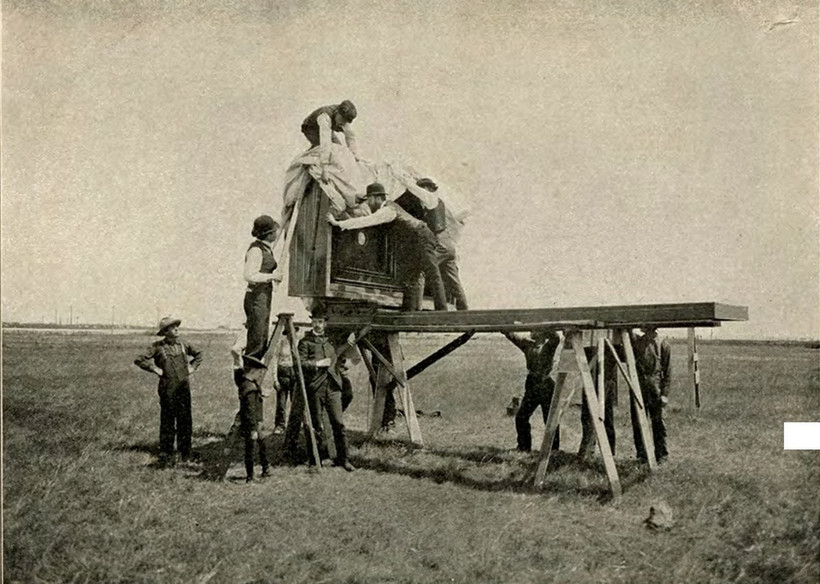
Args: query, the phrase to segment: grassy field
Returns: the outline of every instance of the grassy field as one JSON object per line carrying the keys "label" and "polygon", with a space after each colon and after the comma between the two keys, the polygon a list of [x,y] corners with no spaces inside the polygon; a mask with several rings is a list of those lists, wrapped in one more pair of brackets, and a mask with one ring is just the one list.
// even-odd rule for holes
{"label": "grassy field", "polygon": [[[357,394],[347,416],[356,473],[330,468],[319,472],[277,465],[267,481],[246,486],[239,451],[235,451],[226,476],[218,472],[224,437],[237,407],[228,351],[231,334],[192,334],[207,356],[194,381],[194,442],[200,461],[164,471],[154,467],[158,435],[156,378],[132,366],[133,357],[153,338],[139,335],[70,334],[7,331],[3,337],[3,398],[4,582],[300,583],[337,582],[819,582],[820,573],[820,452],[782,451],[782,422],[820,420],[820,351],[802,346],[703,343],[700,350],[705,407],[693,416],[686,411],[685,344],[673,344],[674,379],[668,416],[670,460],[651,476],[634,461],[625,385],[621,387],[616,458],[625,495],[611,503],[602,463],[580,464],[573,455],[580,441],[580,409],[569,409],[562,428],[562,452],[552,457],[544,491],[530,490],[535,458],[514,453],[515,431],[504,405],[524,386],[524,356],[500,336],[480,336],[413,380],[411,387],[417,409],[442,412],[441,417],[420,417],[425,449],[408,448],[401,432],[364,443],[369,396],[363,369],[356,369]],[[651,503],[664,500],[674,512],[675,524],[670,530],[650,530],[644,525]],[[408,362],[414,363],[448,340],[409,335],[404,344]],[[538,412],[533,418],[534,442],[539,445],[543,429]]]}

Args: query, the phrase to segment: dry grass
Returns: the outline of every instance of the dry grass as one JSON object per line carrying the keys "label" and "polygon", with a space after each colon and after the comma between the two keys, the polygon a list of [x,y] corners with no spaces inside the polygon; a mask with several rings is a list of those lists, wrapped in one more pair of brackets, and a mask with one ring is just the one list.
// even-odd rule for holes
{"label": "dry grass", "polygon": [[[820,578],[820,505],[816,496],[820,459],[817,452],[783,452],[782,422],[816,420],[820,407],[817,350],[801,346],[703,344],[701,351],[706,408],[693,417],[684,409],[685,346],[673,345],[676,376],[669,416],[671,459],[652,477],[634,462],[626,396],[622,390],[616,456],[625,494],[618,503],[608,502],[608,485],[600,464],[581,465],[572,454],[580,441],[579,409],[570,409],[562,431],[562,452],[553,457],[545,491],[534,493],[529,487],[535,459],[510,452],[515,440],[512,420],[503,408],[523,384],[523,355],[499,336],[480,336],[411,382],[417,409],[442,411],[442,417],[420,417],[425,449],[408,448],[401,433],[364,444],[368,393],[362,388],[347,415],[358,473],[277,466],[267,482],[245,486],[240,453],[235,451],[224,481],[221,466],[222,438],[237,408],[227,352],[231,335],[197,335],[207,358],[197,377],[194,400],[195,447],[202,461],[172,470],[155,469],[158,411],[154,380],[129,364],[148,336],[14,332],[3,336],[4,492],[4,582],[352,582],[817,582]],[[652,532],[642,525],[651,501],[665,500],[675,512],[676,524],[670,531]],[[423,357],[447,340],[409,335],[404,348],[411,363]],[[533,417],[536,444],[544,427]]]}

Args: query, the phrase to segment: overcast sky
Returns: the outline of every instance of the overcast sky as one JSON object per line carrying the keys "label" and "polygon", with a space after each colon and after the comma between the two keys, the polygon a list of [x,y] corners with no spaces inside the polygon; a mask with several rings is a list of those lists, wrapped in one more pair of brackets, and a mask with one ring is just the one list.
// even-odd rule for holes
{"label": "overcast sky", "polygon": [[404,161],[458,189],[474,210],[460,245],[463,278],[473,309],[712,301],[749,306],[750,322],[723,326],[722,337],[820,337],[818,151],[818,7],[816,2],[631,2],[359,1],[255,2],[63,1],[52,3],[3,1],[2,67],[2,320],[67,321],[70,307],[81,322],[153,323],[158,315],[173,313],[193,327],[242,324],[242,259],[255,215],[279,215],[284,169],[307,146],[298,126],[313,108],[349,99],[356,103],[360,149],[368,159]]}

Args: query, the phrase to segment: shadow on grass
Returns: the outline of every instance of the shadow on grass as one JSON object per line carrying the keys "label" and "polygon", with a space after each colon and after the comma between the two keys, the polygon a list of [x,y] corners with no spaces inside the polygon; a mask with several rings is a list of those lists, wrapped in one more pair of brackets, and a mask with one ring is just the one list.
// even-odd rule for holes
{"label": "shadow on grass", "polygon": [[[595,497],[601,503],[609,502],[612,497],[603,462],[599,459],[585,460],[572,453],[558,450],[552,452],[543,488],[538,489],[533,485],[539,452],[521,453],[501,448],[485,446],[455,449],[426,449],[408,443],[403,437],[383,436],[371,440],[366,432],[349,431],[348,441],[358,452],[349,459],[358,468],[440,483],[449,483],[480,491],[543,494],[571,494]],[[233,465],[244,462],[244,442],[238,434],[221,434],[200,431],[194,433],[193,461],[179,465],[180,469],[199,471],[191,477],[201,480],[219,482],[227,480],[227,473]],[[650,478],[648,467],[635,461],[615,461],[621,487],[626,489]],[[284,456],[284,435],[269,435],[264,439],[270,467],[289,466],[291,461]],[[114,450],[139,452],[152,455],[155,459],[148,467],[159,470],[164,468],[158,461],[158,443],[137,443],[112,446]],[[300,442],[295,458],[302,464],[308,464],[308,455],[304,435],[300,435]]]}
{"label": "shadow on grass", "polygon": [[[350,444],[359,447],[359,454],[350,458],[359,468],[441,483],[450,483],[481,491],[555,494],[568,493],[595,497],[602,503],[610,502],[612,495],[603,462],[599,460],[583,460],[573,453],[555,450],[551,455],[544,486],[540,489],[533,486],[538,459],[538,452],[523,453],[495,447],[480,447],[456,449],[423,449],[396,437],[384,437],[374,440],[362,432],[350,432]],[[616,467],[622,488],[627,488],[649,478],[648,468],[633,461],[617,461]]]}

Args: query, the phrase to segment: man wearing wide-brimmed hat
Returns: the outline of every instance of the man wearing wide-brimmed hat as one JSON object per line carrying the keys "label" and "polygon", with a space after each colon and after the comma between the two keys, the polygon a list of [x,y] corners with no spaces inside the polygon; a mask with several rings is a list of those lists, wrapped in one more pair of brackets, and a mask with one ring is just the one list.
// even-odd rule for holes
{"label": "man wearing wide-brimmed hat", "polygon": [[262,358],[267,348],[272,300],[274,286],[281,281],[281,275],[276,271],[277,263],[274,257],[272,246],[278,234],[279,225],[270,215],[261,215],[255,219],[251,233],[256,239],[250,245],[245,255],[244,270],[244,279],[248,283],[243,305],[246,317],[247,337],[245,354]]}
{"label": "man wearing wide-brimmed hat", "polygon": [[174,448],[175,441],[183,462],[191,458],[192,424],[190,374],[198,368],[202,360],[202,352],[187,341],[181,339],[177,333],[182,320],[170,317],[164,317],[159,321],[157,335],[165,338],[155,342],[142,354],[135,359],[134,363],[142,369],[155,374],[159,377],[158,390],[160,405],[160,466],[173,466],[175,461]]}
{"label": "man wearing wide-brimmed hat", "polygon": [[366,192],[366,200],[371,211],[370,215],[341,220],[337,220],[332,214],[327,214],[327,221],[343,230],[358,229],[389,223],[392,234],[396,241],[396,248],[399,252],[400,274],[404,287],[404,295],[403,308],[409,310],[419,310],[421,306],[421,294],[417,285],[419,274],[423,273],[431,291],[436,310],[447,310],[446,294],[439,266],[436,237],[425,222],[414,217],[394,201],[388,201],[383,185],[377,182],[368,185]]}

